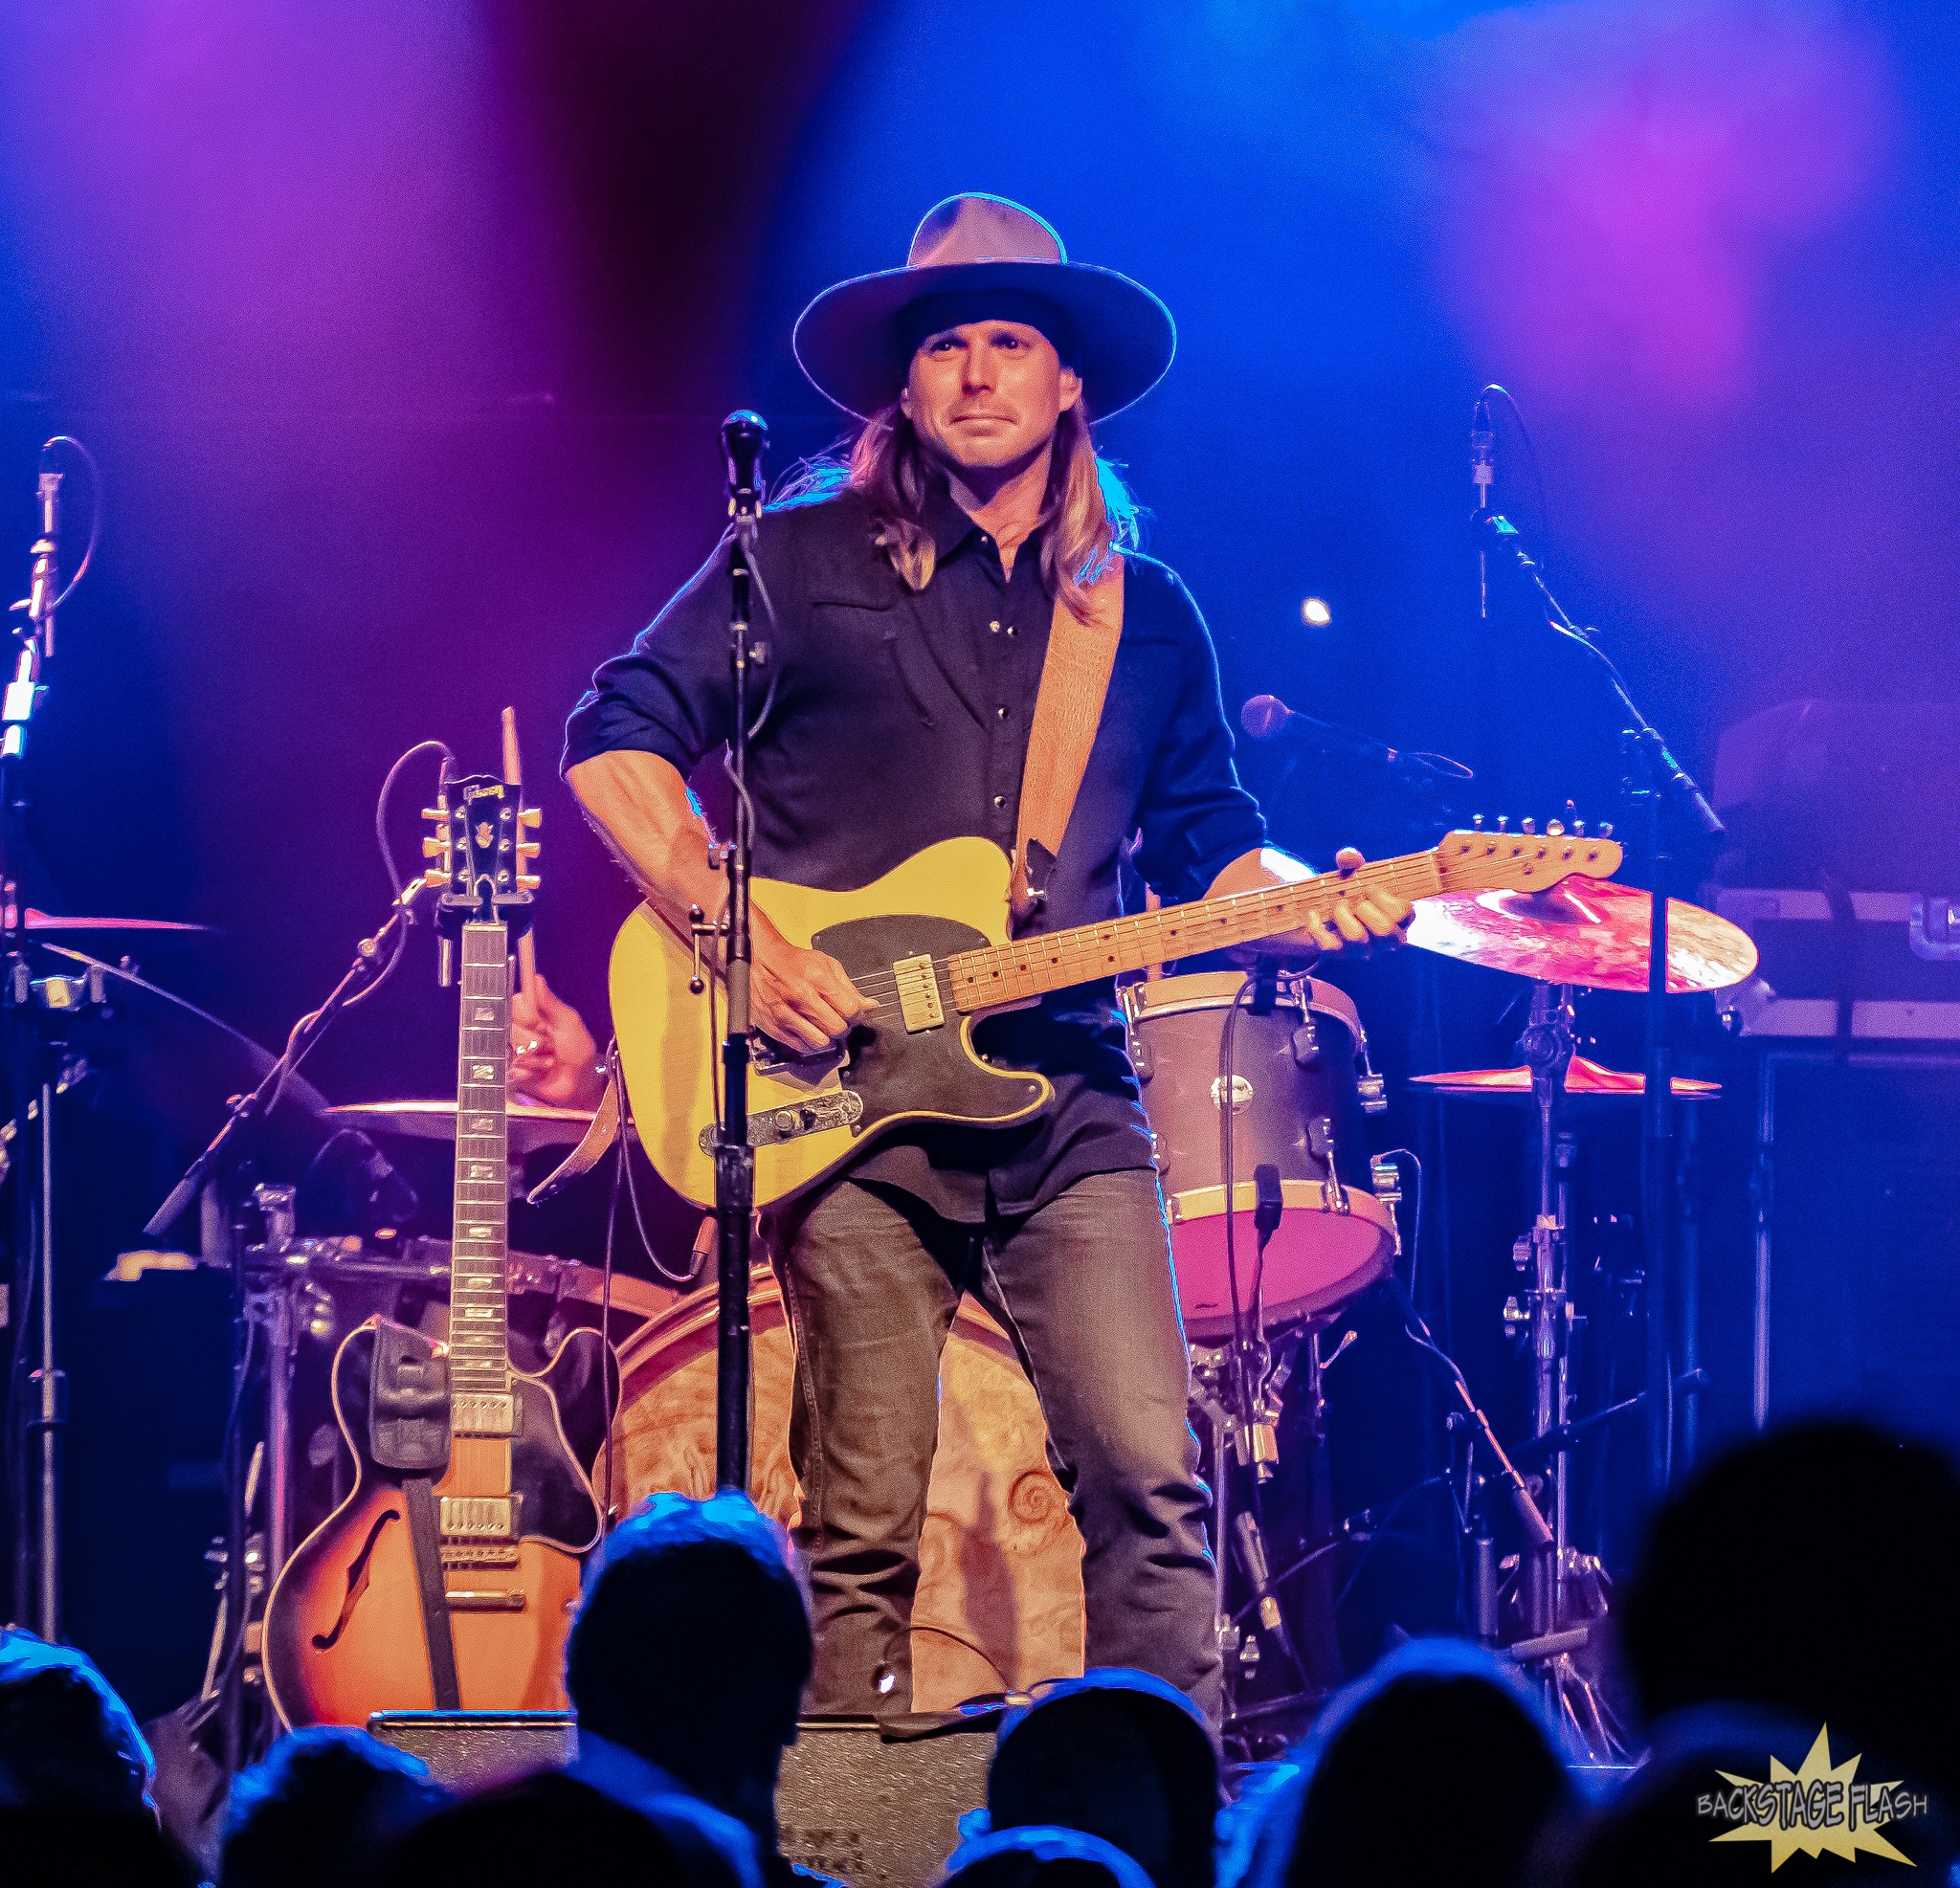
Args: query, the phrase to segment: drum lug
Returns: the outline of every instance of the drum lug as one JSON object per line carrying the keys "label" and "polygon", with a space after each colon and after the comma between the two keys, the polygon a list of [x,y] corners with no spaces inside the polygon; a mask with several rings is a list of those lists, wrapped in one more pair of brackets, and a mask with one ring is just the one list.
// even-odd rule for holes
{"label": "drum lug", "polygon": [[1370,1115],[1378,1115],[1386,1112],[1389,1105],[1386,1094],[1384,1077],[1368,1072],[1357,1078],[1357,1088],[1364,1113]]}
{"label": "drum lug", "polygon": [[1154,1058],[1147,1039],[1141,1035],[1133,1033],[1129,1043],[1131,1062],[1140,1082],[1147,1084],[1154,1075]]}
{"label": "drum lug", "polygon": [[1169,1173],[1170,1166],[1170,1161],[1162,1135],[1153,1130],[1150,1134],[1150,1141],[1153,1163],[1160,1176]]}
{"label": "drum lug", "polygon": [[1291,1046],[1294,1061],[1302,1068],[1309,1067],[1317,1060],[1319,1053],[1318,1036],[1310,1016],[1292,1032]]}

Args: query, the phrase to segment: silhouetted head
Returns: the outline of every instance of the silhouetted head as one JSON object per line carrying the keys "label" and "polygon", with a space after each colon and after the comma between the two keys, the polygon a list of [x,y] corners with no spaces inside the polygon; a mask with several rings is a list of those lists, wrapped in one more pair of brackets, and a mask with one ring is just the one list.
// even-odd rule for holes
{"label": "silhouetted head", "polygon": [[658,1494],[612,1534],[593,1563],[567,1652],[567,1688],[580,1725],[660,1766],[704,1800],[758,1829],[771,1831],[773,1792],[783,1748],[794,1740],[799,1704],[813,1658],[807,1604],[784,1532],[741,1494],[725,1492],[706,1500]]}
{"label": "silhouetted head", "polygon": [[85,1655],[68,1647],[51,1645],[27,1632],[0,1630],[0,1807],[56,1812],[155,1815],[148,1792],[153,1777],[152,1755],[131,1713]]}
{"label": "silhouetted head", "polygon": [[1711,1463],[1660,1511],[1621,1612],[1621,1637],[1641,1704],[1651,1719],[1704,1703],[1727,1702],[1780,1708],[1815,1729],[1825,1722],[1851,1746],[1876,1746],[1923,1770],[1916,1782],[1960,1799],[1960,1617],[1949,1597],[1960,1557],[1960,1479],[1939,1451],[1858,1422],[1800,1424],[1754,1438]]}
{"label": "silhouetted head", "polygon": [[423,1820],[401,1840],[379,1876],[378,1888],[558,1888],[559,1884],[632,1883],[634,1888],[759,1888],[751,1836],[730,1818],[680,1796],[632,1808],[560,1771],[546,1771],[465,1799]]}
{"label": "silhouetted head", "polygon": [[1298,1757],[1298,1774],[1273,1790],[1264,1806],[1248,1881],[1259,1888],[1503,1888],[1522,1880],[1530,1854],[1549,1823],[1575,1803],[1571,1781],[1534,1700],[1512,1671],[1480,1649],[1458,1641],[1414,1641],[1398,1649],[1327,1706]]}
{"label": "silhouetted head", "polygon": [[448,1802],[448,1794],[432,1781],[422,1761],[382,1744],[361,1730],[324,1725],[291,1733],[278,1742],[264,1761],[240,1774],[231,1788],[218,1878],[224,1888],[364,1888],[383,1854],[410,1829]]}
{"label": "silhouetted head", "polygon": [[994,1832],[961,1846],[949,1859],[937,1888],[1151,1888],[1151,1878],[1135,1859],[1107,1840],[1076,1830],[1058,1827],[1024,1826]]}
{"label": "silhouetted head", "polygon": [[1184,1694],[1150,1675],[1121,1668],[1105,1668],[1039,1688],[1031,1702],[1004,1720],[988,1780],[988,1817],[992,1832],[1050,1824],[1102,1837],[1135,1859],[1160,1888],[1212,1888],[1218,1786],[1218,1755],[1204,1719]]}

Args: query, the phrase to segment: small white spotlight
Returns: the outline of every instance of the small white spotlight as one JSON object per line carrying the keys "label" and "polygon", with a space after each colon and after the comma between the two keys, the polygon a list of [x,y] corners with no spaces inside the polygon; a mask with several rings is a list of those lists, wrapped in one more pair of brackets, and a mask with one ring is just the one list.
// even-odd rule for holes
{"label": "small white spotlight", "polygon": [[1303,602],[1301,609],[1302,621],[1308,627],[1319,628],[1328,626],[1331,621],[1331,611],[1326,602],[1319,596],[1308,596]]}

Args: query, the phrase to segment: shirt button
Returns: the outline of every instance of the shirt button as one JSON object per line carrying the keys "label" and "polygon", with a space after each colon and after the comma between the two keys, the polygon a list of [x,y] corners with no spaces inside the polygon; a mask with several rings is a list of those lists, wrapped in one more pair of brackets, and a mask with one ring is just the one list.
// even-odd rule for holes
{"label": "shirt button", "polygon": [[996,709],[996,716],[1000,719],[1006,719],[1010,710],[1005,706],[998,706]]}
{"label": "shirt button", "polygon": [[996,620],[990,622],[989,627],[991,632],[995,633],[999,633],[1002,625]]}
{"label": "shirt button", "polygon": [[1016,632],[1013,626],[1008,626],[1006,633],[1010,637],[1015,635]]}
{"label": "shirt button", "polygon": [[992,803],[995,809],[1000,810],[1005,808],[1005,799],[1004,795],[997,794],[993,796]]}

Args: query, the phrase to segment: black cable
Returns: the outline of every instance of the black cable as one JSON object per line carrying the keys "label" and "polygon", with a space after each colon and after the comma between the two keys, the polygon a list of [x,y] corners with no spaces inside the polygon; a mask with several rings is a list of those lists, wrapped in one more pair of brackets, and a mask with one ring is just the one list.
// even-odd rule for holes
{"label": "black cable", "polygon": [[1517,402],[1508,389],[1497,383],[1488,383],[1479,391],[1478,399],[1481,404],[1493,395],[1501,397],[1510,413],[1527,455],[1538,505],[1538,538],[1545,551],[1545,560],[1548,565],[1552,551],[1548,501],[1539,455]]}

